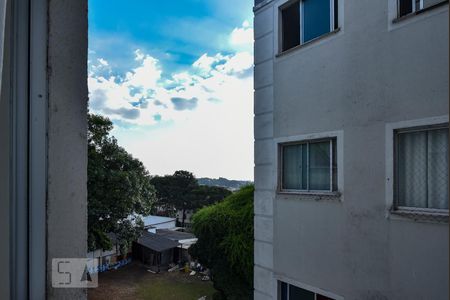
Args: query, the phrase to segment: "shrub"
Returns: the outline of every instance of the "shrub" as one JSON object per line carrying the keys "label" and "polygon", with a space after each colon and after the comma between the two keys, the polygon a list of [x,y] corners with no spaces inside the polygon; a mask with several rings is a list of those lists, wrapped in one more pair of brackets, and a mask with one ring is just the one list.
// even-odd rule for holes
{"label": "shrub", "polygon": [[[251,185],[242,188],[238,191],[227,197],[221,202],[204,208],[198,211],[193,217],[193,232],[198,238],[198,243],[191,248],[191,255],[199,260],[200,263],[210,269],[214,287],[227,299],[253,299],[253,293],[253,199],[254,187]],[[220,295],[215,295],[219,299]]]}

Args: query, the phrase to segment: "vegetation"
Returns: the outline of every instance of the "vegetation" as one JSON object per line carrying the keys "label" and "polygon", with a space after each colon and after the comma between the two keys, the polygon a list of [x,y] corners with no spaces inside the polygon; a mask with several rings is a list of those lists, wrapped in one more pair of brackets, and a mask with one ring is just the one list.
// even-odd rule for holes
{"label": "vegetation", "polygon": [[167,275],[159,276],[145,282],[140,283],[137,290],[137,298],[140,299],[165,300],[177,300],[181,299],[190,300],[197,300],[201,297],[206,296],[206,299],[211,300],[215,291],[211,282],[203,282],[196,278],[187,278],[188,274],[174,274],[177,276],[169,276],[173,274],[169,274]]}
{"label": "vegetation", "polygon": [[112,122],[107,118],[97,115],[89,114],[88,119],[88,244],[89,250],[102,249],[111,249],[111,241],[106,234],[114,232],[117,236],[121,252],[125,254],[131,246],[131,242],[137,238],[143,228],[143,222],[139,217],[129,218],[137,214],[148,215],[155,200],[155,191],[150,182],[150,177],[142,162],[134,158],[124,149],[118,145],[116,139],[109,134],[113,127]]}
{"label": "vegetation", "polygon": [[161,176],[156,176],[151,179],[151,183],[155,186],[157,197],[157,205],[166,208],[166,210],[182,210],[182,222],[181,226],[184,227],[185,215],[185,210],[197,209],[210,204],[220,201],[230,194],[232,193],[224,188],[219,187],[199,186],[197,180],[191,172],[180,170],[171,175]]}
{"label": "vegetation", "polygon": [[226,178],[220,177],[216,179],[212,178],[208,178],[204,177],[205,178],[198,178],[198,185],[214,186],[226,188],[233,191],[236,190],[240,189],[242,187],[248,185],[253,183],[251,181],[235,180],[230,180]]}
{"label": "vegetation", "polygon": [[253,285],[253,198],[254,186],[246,186],[226,198],[221,202],[204,208],[198,211],[193,217],[193,232],[198,238],[198,242],[191,249],[192,256],[197,258],[202,264],[210,269],[215,289],[219,291],[218,297],[229,299],[252,299]]}

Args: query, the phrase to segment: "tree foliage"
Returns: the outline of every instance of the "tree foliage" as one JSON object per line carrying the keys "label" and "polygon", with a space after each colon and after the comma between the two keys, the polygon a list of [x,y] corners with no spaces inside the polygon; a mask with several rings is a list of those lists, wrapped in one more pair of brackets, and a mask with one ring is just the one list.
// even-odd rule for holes
{"label": "tree foliage", "polygon": [[205,207],[197,212],[193,217],[193,231],[199,240],[195,245],[191,247],[191,255],[199,260],[199,262],[210,269],[215,288],[227,299],[252,299],[253,285],[253,199],[254,186],[247,186],[242,188],[237,192],[227,197],[223,201],[213,205]]}
{"label": "tree foliage", "polygon": [[89,114],[88,119],[88,244],[89,250],[100,249],[111,249],[111,242],[106,234],[110,232],[116,233],[122,253],[128,250],[131,243],[138,235],[143,228],[143,224],[139,217],[129,218],[137,214],[146,215],[150,213],[151,207],[155,200],[155,191],[150,182],[150,176],[142,163],[117,144],[117,140],[109,134],[113,127],[112,122],[107,118],[97,115]]}
{"label": "tree foliage", "polygon": [[161,176],[156,176],[151,179],[151,183],[155,186],[157,197],[157,204],[167,210],[181,210],[183,215],[182,226],[184,226],[184,221],[185,211],[193,209],[194,210],[219,201],[232,193],[226,189],[219,187],[199,186],[196,178],[191,172],[180,170],[171,175]]}

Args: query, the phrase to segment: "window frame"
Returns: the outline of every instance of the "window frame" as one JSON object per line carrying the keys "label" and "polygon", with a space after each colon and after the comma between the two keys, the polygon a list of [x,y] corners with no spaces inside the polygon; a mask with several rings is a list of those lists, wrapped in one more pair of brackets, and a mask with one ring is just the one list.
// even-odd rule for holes
{"label": "window frame", "polygon": [[414,0],[408,0],[412,2],[412,10],[410,13],[403,15],[400,14],[400,9],[401,1],[403,0],[396,0],[397,11],[396,12],[396,18],[393,22],[416,15],[443,5],[449,2],[448,0],[442,0],[439,2],[427,7],[424,7],[424,0],[419,0],[419,4],[420,6],[417,10],[416,5],[416,1]]}
{"label": "window frame", "polygon": [[[339,170],[338,157],[338,142],[337,136],[332,136],[328,137],[324,137],[312,139],[308,139],[296,141],[278,143],[278,160],[279,164],[278,171],[278,186],[277,191],[280,193],[313,194],[334,194],[338,193],[339,189],[339,185],[338,184],[339,180],[338,168]],[[307,160],[307,189],[284,189],[283,186],[284,160],[284,148],[288,146],[301,145],[307,144]],[[323,142],[328,140],[330,145],[329,149],[330,151],[330,169],[329,167],[330,175],[330,190],[315,190],[309,189],[310,184],[309,179],[309,154],[310,156],[309,146],[310,144]],[[334,183],[333,168],[334,158],[336,161],[336,176]]]}
{"label": "window frame", "polygon": [[291,282],[279,279],[277,279],[276,290],[277,300],[282,300],[282,285],[285,284],[286,286],[287,291],[286,300],[289,300],[290,296],[290,286],[292,286],[296,288],[304,290],[313,294],[314,294],[314,300],[315,300],[320,296],[336,300],[341,300],[342,298],[338,296],[334,295],[332,295],[328,292],[322,291],[318,289],[310,287],[306,287],[303,285],[292,284]]}
{"label": "window frame", "polygon": [[449,214],[449,209],[441,209],[433,208],[417,207],[403,206],[399,205],[399,201],[398,197],[399,193],[399,152],[398,147],[399,139],[399,135],[404,134],[416,132],[426,132],[434,130],[445,129],[449,130],[449,123],[441,123],[439,124],[431,124],[427,125],[397,128],[393,130],[393,159],[394,157],[393,166],[393,203],[392,208],[394,212],[426,213],[435,214]]}
{"label": "window frame", "polygon": [[[278,6],[278,54],[283,54],[285,53],[321,39],[335,32],[339,31],[339,10],[340,0],[329,0],[330,6],[330,29],[328,32],[309,40],[305,42],[304,39],[304,26],[302,23],[304,19],[304,0],[289,0],[285,2]],[[283,49],[283,10],[297,2],[299,2],[299,14],[300,22],[299,26],[300,28],[299,33],[300,35],[299,40],[299,44],[287,49]]]}

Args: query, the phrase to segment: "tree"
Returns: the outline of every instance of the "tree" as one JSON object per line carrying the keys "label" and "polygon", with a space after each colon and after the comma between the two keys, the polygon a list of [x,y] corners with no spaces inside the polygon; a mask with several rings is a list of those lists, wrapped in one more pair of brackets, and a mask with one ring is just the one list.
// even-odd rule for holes
{"label": "tree", "polygon": [[151,179],[151,182],[155,187],[159,204],[166,206],[172,207],[178,210],[181,210],[183,215],[182,220],[182,227],[184,227],[185,215],[185,211],[188,209],[193,209],[192,204],[194,201],[194,196],[193,191],[198,187],[197,180],[191,172],[180,170],[171,175],[167,175],[162,177],[156,176]]}
{"label": "tree", "polygon": [[186,210],[195,210],[204,206],[212,204],[222,200],[232,192],[222,187],[199,186],[196,178],[191,172],[180,170],[171,175],[161,176],[156,176],[151,179],[151,183],[155,186],[159,206],[163,207],[167,210],[173,209],[182,211],[182,222],[181,226],[184,227],[186,215]]}
{"label": "tree", "polygon": [[193,195],[193,199],[192,208],[195,209],[201,208],[221,201],[225,198],[231,194],[231,191],[225,188],[217,186],[211,186],[201,185],[192,191]]}
{"label": "tree", "polygon": [[213,205],[205,207],[198,211],[193,217],[193,231],[198,239],[197,243],[191,247],[190,254],[194,257],[198,259],[200,263],[210,269],[215,289],[219,291],[222,296],[227,299],[253,299],[253,242],[254,238],[253,233],[253,200],[254,186],[247,186],[242,188],[237,192],[229,196],[222,201]]}
{"label": "tree", "polygon": [[113,127],[112,122],[107,118],[97,115],[89,114],[88,119],[88,244],[89,250],[102,249],[111,249],[112,246],[107,234],[111,232],[115,233],[118,238],[122,254],[128,250],[131,243],[139,235],[143,228],[143,223],[138,214],[148,215],[155,200],[155,191],[150,182],[150,176],[142,163],[117,144],[117,140],[109,134]]}

